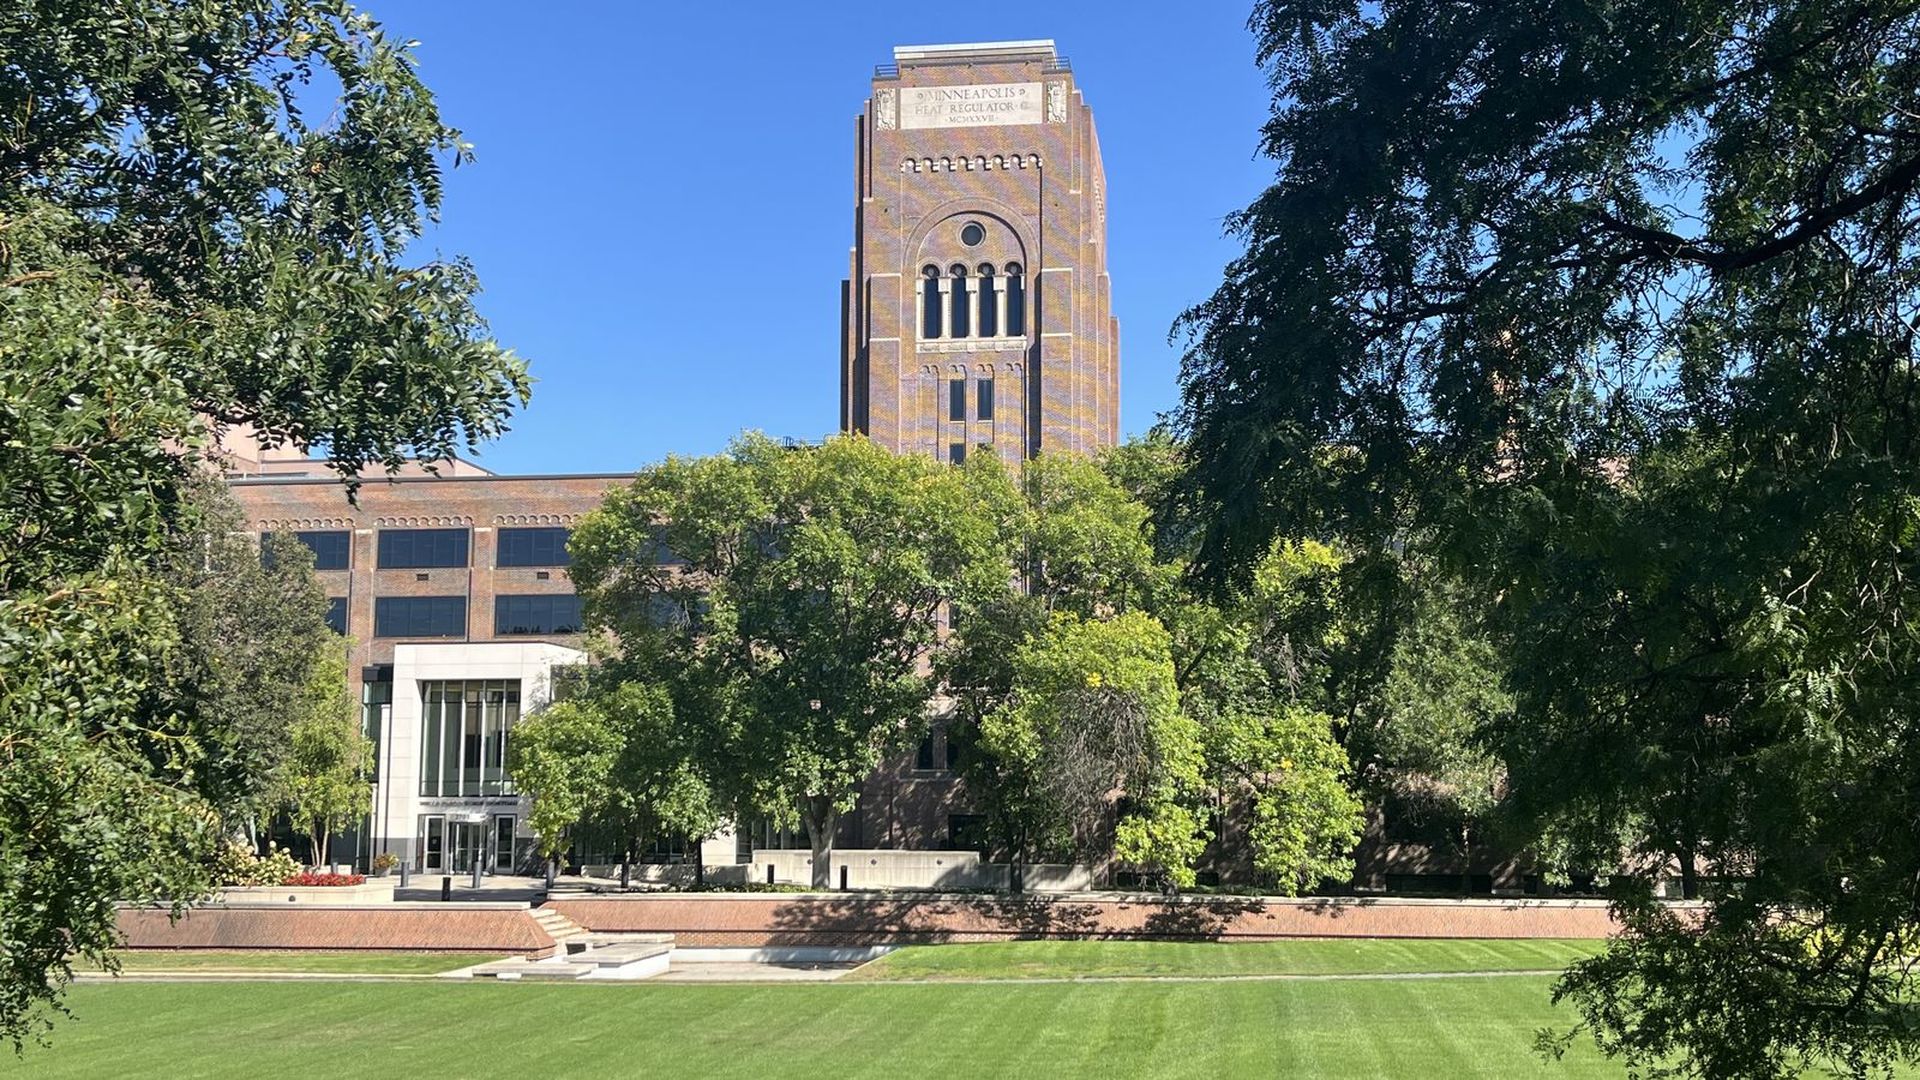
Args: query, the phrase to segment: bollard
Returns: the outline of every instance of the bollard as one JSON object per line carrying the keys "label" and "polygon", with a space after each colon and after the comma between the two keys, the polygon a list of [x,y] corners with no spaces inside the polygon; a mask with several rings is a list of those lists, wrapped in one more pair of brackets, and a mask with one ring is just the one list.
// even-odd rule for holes
{"label": "bollard", "polygon": [[482,887],[483,861],[477,851],[472,858],[472,871],[471,888],[477,891]]}
{"label": "bollard", "polygon": [[399,865],[399,888],[405,888],[409,887],[410,875],[410,865],[404,862]]}
{"label": "bollard", "polygon": [[849,891],[849,867],[844,864],[840,868],[840,891]]}
{"label": "bollard", "polygon": [[441,885],[441,898],[442,902],[447,902],[451,900],[452,878],[450,875],[443,875]]}

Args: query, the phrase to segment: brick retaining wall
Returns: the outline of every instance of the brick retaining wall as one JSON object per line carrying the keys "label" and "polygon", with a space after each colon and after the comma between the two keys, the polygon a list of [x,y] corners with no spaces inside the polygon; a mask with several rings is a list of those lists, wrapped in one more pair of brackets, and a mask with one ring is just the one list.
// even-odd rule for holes
{"label": "brick retaining wall", "polygon": [[118,926],[130,949],[222,949],[482,951],[543,956],[555,949],[554,940],[523,905],[388,905],[370,906],[209,906],[190,909],[178,922],[170,921],[166,908],[124,907],[117,912]]}
{"label": "brick retaining wall", "polygon": [[1254,899],[1223,897],[1186,898],[1065,896],[1019,897],[966,895],[872,896],[826,894],[656,895],[557,898],[545,904],[594,932],[671,932],[681,946],[858,945],[986,941],[1043,938],[1265,940],[1294,937],[1489,938],[1600,938],[1616,928],[1603,902],[1539,900],[1460,901],[1369,898]]}

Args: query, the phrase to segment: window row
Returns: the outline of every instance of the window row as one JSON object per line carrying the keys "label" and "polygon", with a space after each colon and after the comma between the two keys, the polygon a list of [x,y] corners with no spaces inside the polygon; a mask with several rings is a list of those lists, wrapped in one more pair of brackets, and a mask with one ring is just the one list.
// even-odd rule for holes
{"label": "window row", "polygon": [[[417,569],[466,567],[470,564],[471,530],[464,528],[437,528],[429,529],[383,529],[377,536],[377,569]],[[497,529],[496,567],[564,567],[571,564],[567,548],[571,530],[565,527],[517,527]],[[345,570],[351,567],[351,532],[346,530],[299,531],[292,534],[313,552],[315,570]],[[269,533],[263,535],[263,558],[271,560]]]}
{"label": "window row", "polygon": [[970,270],[965,264],[955,263],[943,273],[940,267],[930,264],[924,267],[917,282],[920,340],[1016,337],[1025,335],[1026,288],[1022,265],[1011,262],[999,271],[989,262]]}
{"label": "window row", "polygon": [[[422,596],[418,597],[379,597],[375,599],[374,637],[381,638],[465,637],[467,633],[468,599],[464,596]],[[496,636],[573,634],[583,630],[581,598],[575,594],[497,595],[494,602]],[[344,633],[345,599],[337,601]]]}

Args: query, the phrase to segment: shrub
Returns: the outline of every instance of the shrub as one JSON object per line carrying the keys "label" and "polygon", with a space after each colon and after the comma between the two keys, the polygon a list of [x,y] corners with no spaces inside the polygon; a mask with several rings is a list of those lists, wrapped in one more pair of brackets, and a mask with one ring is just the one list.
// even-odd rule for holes
{"label": "shrub", "polygon": [[365,880],[364,875],[303,872],[298,872],[288,876],[280,883],[287,886],[319,887],[353,886],[363,884]]}
{"label": "shrub", "polygon": [[270,843],[267,856],[256,856],[246,844],[235,842],[226,846],[215,858],[214,873],[221,884],[231,886],[260,886],[280,884],[286,878],[300,872],[300,866],[290,853]]}
{"label": "shrub", "polygon": [[398,857],[391,852],[381,852],[374,856],[371,862],[371,867],[375,873],[384,874],[395,868],[398,864]]}

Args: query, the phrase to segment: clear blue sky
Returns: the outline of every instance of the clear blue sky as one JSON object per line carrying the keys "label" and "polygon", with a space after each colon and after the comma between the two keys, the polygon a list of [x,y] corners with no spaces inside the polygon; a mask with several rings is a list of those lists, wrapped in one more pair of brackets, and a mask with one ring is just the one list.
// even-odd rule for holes
{"label": "clear blue sky", "polygon": [[594,4],[365,0],[394,36],[420,40],[417,56],[446,118],[475,145],[477,164],[450,171],[442,225],[420,241],[415,256],[466,254],[485,286],[479,303],[499,339],[528,359],[536,382],[532,404],[478,458],[492,470],[509,473],[628,471],[672,453],[712,453],[743,428],[811,440],[838,427],[838,291],[851,241],[854,120],[868,91],[870,72],[898,44],[1054,38],[1095,113],[1108,175],[1110,267],[1122,333],[1123,428],[1138,433],[1176,402],[1177,348],[1167,342],[1171,320],[1210,292],[1235,247],[1222,236],[1222,217],[1248,203],[1273,175],[1254,152],[1269,100],[1239,3],[816,3]]}

